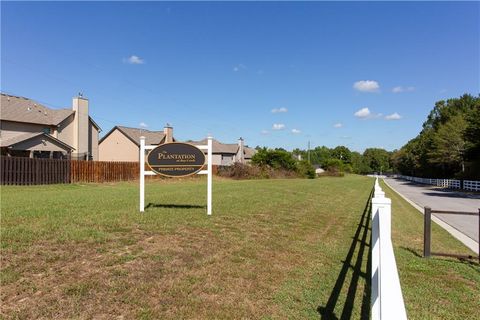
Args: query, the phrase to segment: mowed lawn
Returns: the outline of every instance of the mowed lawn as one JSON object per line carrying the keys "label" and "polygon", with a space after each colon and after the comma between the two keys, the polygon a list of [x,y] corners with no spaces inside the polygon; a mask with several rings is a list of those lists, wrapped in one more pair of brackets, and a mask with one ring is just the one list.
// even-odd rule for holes
{"label": "mowed lawn", "polygon": [[[142,215],[138,211],[138,183],[5,187],[1,188],[1,317],[22,319],[43,318],[149,319],[210,318],[291,319],[368,319],[370,306],[368,264],[370,237],[370,215],[368,201],[374,179],[352,175],[342,178],[240,181],[214,180],[213,216],[206,216],[206,182],[201,179],[158,181],[147,181],[146,203],[150,205]],[[478,314],[480,295],[480,269],[478,264],[451,259],[435,258],[428,260],[421,258],[422,238],[422,216],[402,200],[386,190],[393,201],[393,237],[409,319],[474,319]],[[467,249],[441,229],[433,227],[434,249],[468,254]]]}

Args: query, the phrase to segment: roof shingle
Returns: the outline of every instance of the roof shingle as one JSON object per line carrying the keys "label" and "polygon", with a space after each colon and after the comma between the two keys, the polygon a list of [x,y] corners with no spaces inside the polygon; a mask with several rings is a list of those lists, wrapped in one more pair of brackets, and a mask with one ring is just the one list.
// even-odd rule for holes
{"label": "roof shingle", "polygon": [[46,125],[57,125],[68,117],[74,113],[74,111],[69,109],[51,109],[31,99],[1,93],[0,108],[0,120],[32,123]]}

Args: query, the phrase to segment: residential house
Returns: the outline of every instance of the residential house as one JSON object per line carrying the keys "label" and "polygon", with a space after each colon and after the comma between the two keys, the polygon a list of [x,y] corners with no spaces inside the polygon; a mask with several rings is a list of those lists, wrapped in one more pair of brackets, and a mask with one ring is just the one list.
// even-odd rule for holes
{"label": "residential house", "polygon": [[[245,146],[243,138],[239,138],[238,143],[236,144],[226,144],[213,139],[212,144],[212,164],[215,165],[229,166],[237,162],[242,163],[246,163],[250,162],[253,155],[255,154],[256,150],[247,146]],[[204,139],[200,141],[194,141],[190,140],[186,142],[195,145],[207,145],[207,139]],[[204,150],[205,154],[207,153],[207,150]]]}
{"label": "residential house", "polygon": [[15,156],[37,158],[67,158],[87,160],[98,160],[98,135],[101,129],[89,115],[89,101],[81,95],[73,98],[72,107],[67,109],[53,109],[31,99],[2,93],[0,103],[0,148],[2,156]]}
{"label": "residential house", "polygon": [[139,160],[140,137],[145,136],[146,145],[159,145],[161,144],[175,141],[173,134],[173,128],[167,124],[163,131],[154,131],[138,128],[133,128],[121,126],[116,126],[109,131],[105,136],[100,139],[99,146],[100,161],[115,161],[138,162]]}

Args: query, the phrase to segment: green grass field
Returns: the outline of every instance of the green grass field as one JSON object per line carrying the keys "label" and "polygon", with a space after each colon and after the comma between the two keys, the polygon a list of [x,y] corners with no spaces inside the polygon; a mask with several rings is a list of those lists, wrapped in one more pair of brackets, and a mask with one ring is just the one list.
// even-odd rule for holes
{"label": "green grass field", "polygon": [[[370,238],[370,216],[368,201],[374,179],[354,175],[341,178],[242,181],[214,180],[213,217],[206,216],[206,181],[198,179],[147,182],[146,203],[150,204],[143,215],[138,212],[138,183],[1,187],[1,316],[8,319],[56,318],[143,319],[216,318],[291,319],[368,319],[370,305],[368,262]],[[477,264],[450,259],[436,258],[426,260],[420,257],[422,245],[422,216],[397,196],[386,190],[393,202],[393,237],[405,301],[410,319],[473,319],[477,316],[480,298],[480,268]],[[433,241],[435,249],[468,254],[467,249],[441,229],[433,226]]]}

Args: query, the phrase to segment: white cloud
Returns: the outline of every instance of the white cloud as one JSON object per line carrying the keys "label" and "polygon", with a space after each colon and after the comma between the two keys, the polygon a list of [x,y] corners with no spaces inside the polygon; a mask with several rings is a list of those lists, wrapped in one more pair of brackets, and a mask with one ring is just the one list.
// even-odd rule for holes
{"label": "white cloud", "polygon": [[141,58],[135,55],[131,55],[130,57],[122,59],[124,63],[133,64],[143,64],[145,63],[144,59]]}
{"label": "white cloud", "polygon": [[398,120],[402,119],[402,116],[396,112],[395,113],[385,116],[385,119],[388,120]]}
{"label": "white cloud", "polygon": [[301,133],[301,130],[297,129],[293,129],[290,131],[294,134],[297,134]]}
{"label": "white cloud", "polygon": [[262,130],[261,133],[263,135],[265,135],[269,134],[269,131],[267,130]]}
{"label": "white cloud", "polygon": [[354,116],[358,118],[363,120],[366,119],[373,119],[382,117],[384,115],[381,113],[373,113],[366,107],[359,109],[358,111],[354,113]]}
{"label": "white cloud", "polygon": [[284,113],[288,112],[288,109],[284,107],[280,107],[282,108],[275,108],[270,111],[273,113]]}
{"label": "white cloud", "polygon": [[283,124],[279,124],[275,123],[274,125],[273,123],[272,129],[275,130],[281,130],[285,129],[285,125]]}
{"label": "white cloud", "polygon": [[354,83],[353,88],[359,91],[364,92],[376,92],[378,91],[380,87],[378,82],[373,80],[362,80]]}
{"label": "white cloud", "polygon": [[392,91],[394,93],[411,92],[415,90],[415,87],[411,86],[405,87],[401,86],[397,86],[393,88]]}
{"label": "white cloud", "polygon": [[246,66],[242,64],[239,64],[235,66],[234,65],[233,70],[234,72],[238,72],[242,70],[245,70],[246,68]]}
{"label": "white cloud", "polygon": [[339,128],[343,127],[343,124],[341,123],[336,123],[332,126],[335,128]]}
{"label": "white cloud", "polygon": [[370,112],[369,108],[365,107],[366,108],[363,108],[354,113],[354,116],[358,118],[365,119],[370,117],[371,116],[371,112]]}
{"label": "white cloud", "polygon": [[145,122],[141,122],[140,124],[139,122],[139,126],[142,128],[147,128],[148,126]]}

